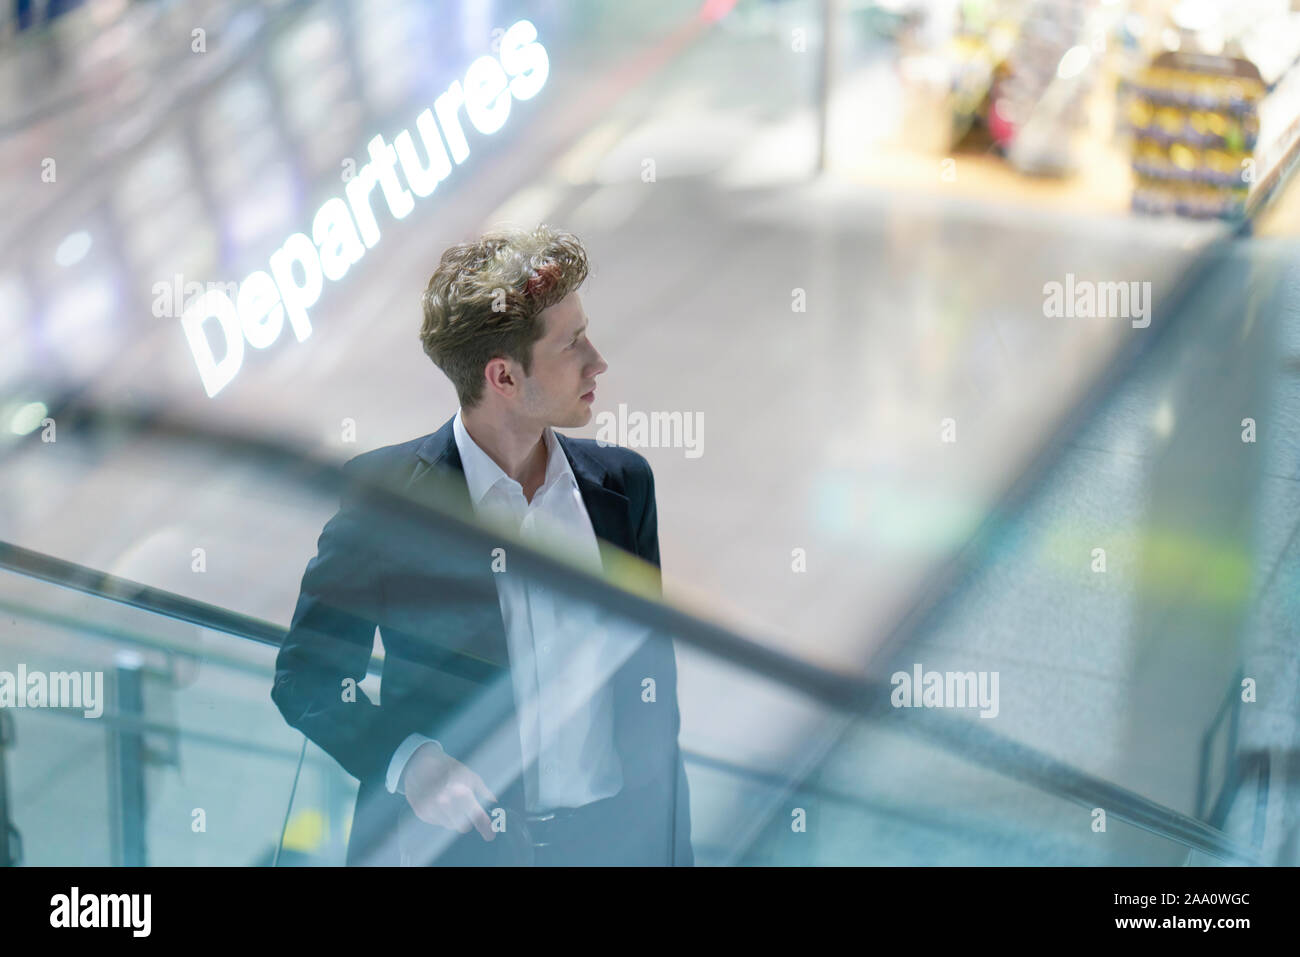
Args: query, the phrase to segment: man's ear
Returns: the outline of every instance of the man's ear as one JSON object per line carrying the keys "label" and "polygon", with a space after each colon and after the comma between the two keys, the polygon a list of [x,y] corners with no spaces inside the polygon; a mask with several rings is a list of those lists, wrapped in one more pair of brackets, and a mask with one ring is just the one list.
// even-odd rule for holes
{"label": "man's ear", "polygon": [[504,357],[495,357],[486,364],[484,374],[487,388],[498,394],[508,398],[517,394],[519,387],[519,371],[515,363]]}

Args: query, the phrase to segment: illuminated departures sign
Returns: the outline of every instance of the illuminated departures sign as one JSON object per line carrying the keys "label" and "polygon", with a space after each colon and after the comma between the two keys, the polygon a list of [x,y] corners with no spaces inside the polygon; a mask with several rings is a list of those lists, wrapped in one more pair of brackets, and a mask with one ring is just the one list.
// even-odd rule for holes
{"label": "illuminated departures sign", "polygon": [[[521,19],[506,30],[500,41],[499,59],[483,55],[470,65],[462,83],[455,80],[415,122],[429,165],[421,164],[410,131],[402,130],[389,145],[380,134],[368,142],[369,160],[344,187],[346,202],[336,196],[323,204],[313,218],[310,238],[302,232],[291,234],[269,258],[269,271],[257,270],[240,282],[235,303],[220,288],[210,288],[190,304],[180,320],[209,398],[231,382],[242,366],[245,338],[252,347],[265,350],[279,338],[286,316],[299,343],[313,331],[307,311],[320,299],[324,279],[337,281],[379,241],[380,233],[370,201],[378,186],[394,219],[404,219],[414,208],[413,195],[426,198],[451,171],[451,159],[463,164],[470,151],[458,114],[462,108],[474,128],[486,136],[501,130],[509,115],[512,99],[527,100],[538,94],[549,74],[549,59],[532,22]],[[217,361],[202,327],[215,318],[225,339],[225,355]],[[408,185],[404,186],[396,171],[399,165]]]}

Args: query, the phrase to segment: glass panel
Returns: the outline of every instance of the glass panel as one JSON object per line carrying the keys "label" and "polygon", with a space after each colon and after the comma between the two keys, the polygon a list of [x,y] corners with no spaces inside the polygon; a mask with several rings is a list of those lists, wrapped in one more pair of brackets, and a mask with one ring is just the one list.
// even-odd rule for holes
{"label": "glass panel", "polygon": [[[9,710],[14,742],[5,749],[11,818],[21,835],[25,863],[267,864],[278,859],[280,864],[395,863],[411,864],[634,863],[762,864],[1183,862],[1189,847],[1125,824],[1125,807],[1108,807],[1104,832],[1093,809],[1061,798],[1077,790],[1080,771],[1034,776],[1043,759],[969,709],[941,714],[888,707],[891,684],[876,685],[866,715],[853,720],[817,700],[840,700],[852,677],[812,669],[657,601],[658,577],[653,566],[526,517],[509,527],[503,511],[470,505],[466,487],[437,468],[409,468],[410,448],[368,457],[352,468],[335,512],[329,476],[300,455],[199,434],[132,433],[70,413],[56,443],[23,442],[4,460],[0,481],[17,494],[37,474],[52,487],[74,487],[60,472],[113,467],[126,485],[146,492],[164,529],[166,504],[183,494],[201,504],[212,539],[173,533],[134,549],[114,570],[173,586],[159,593],[83,571],[78,579],[93,595],[7,572],[0,593],[7,619],[1,669],[15,674],[89,673],[93,699]],[[560,445],[575,478],[554,474],[535,495],[582,495],[587,512],[636,536],[624,497],[590,485],[581,445]],[[276,542],[310,553],[314,520],[323,524],[301,580],[278,592],[274,581],[250,578],[228,542]],[[1015,699],[976,680],[968,700],[999,719],[1015,712]],[[77,573],[49,558],[10,548],[5,560],[46,578]],[[248,612],[277,604],[293,609],[283,647],[278,627]],[[36,522],[23,525],[27,543],[55,547]],[[175,614],[241,632],[244,638],[178,619]],[[521,615],[532,624],[533,643],[519,643]],[[299,771],[301,739],[290,723],[312,738]]]}
{"label": "glass panel", "polygon": [[[0,712],[9,721],[10,742],[2,749],[9,789],[9,819],[21,837],[24,865],[242,865],[270,863],[276,852],[303,738],[285,725],[267,695],[275,648],[10,573],[0,571],[0,610],[3,614],[0,668],[29,693]],[[290,821],[289,848],[281,863],[342,863],[341,849],[330,845],[343,840],[354,786],[330,759],[308,748],[298,792],[299,809]]]}

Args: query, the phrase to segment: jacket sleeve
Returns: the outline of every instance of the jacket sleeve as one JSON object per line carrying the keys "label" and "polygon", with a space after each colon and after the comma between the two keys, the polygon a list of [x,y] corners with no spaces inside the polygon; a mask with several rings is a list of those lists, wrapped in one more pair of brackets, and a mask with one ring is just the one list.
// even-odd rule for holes
{"label": "jacket sleeve", "polygon": [[[661,638],[667,645],[665,666],[669,673],[667,677],[672,690],[671,699],[671,729],[672,765],[675,782],[672,789],[675,798],[670,819],[672,823],[672,863],[676,866],[693,866],[694,860],[691,839],[691,820],[689,787],[679,745],[680,723],[680,712],[678,707],[675,656],[670,638],[665,635]],[[645,486],[645,505],[637,529],[637,551],[639,556],[659,569],[660,557],[657,530],[657,511],[653,473],[648,462],[641,456]],[[662,575],[656,575],[657,592],[662,595]]]}
{"label": "jacket sleeve", "polygon": [[396,749],[413,728],[404,727],[391,713],[369,699],[359,686],[366,675],[383,606],[381,567],[367,529],[383,523],[369,523],[354,484],[358,477],[354,459],[343,467],[346,483],[339,509],[319,535],[317,554],[307,564],[290,627],[278,654],[271,697],[289,725],[302,732],[360,781],[384,783],[386,769]]}

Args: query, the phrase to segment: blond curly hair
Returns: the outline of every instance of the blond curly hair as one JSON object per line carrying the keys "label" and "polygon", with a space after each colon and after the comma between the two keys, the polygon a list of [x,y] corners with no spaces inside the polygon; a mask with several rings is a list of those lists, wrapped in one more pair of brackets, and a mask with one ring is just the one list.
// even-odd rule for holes
{"label": "blond curly hair", "polygon": [[419,336],[425,352],[453,383],[463,408],[472,408],[482,399],[485,367],[492,358],[507,357],[520,363],[526,375],[531,373],[532,345],[544,335],[544,324],[538,315],[579,288],[588,276],[588,257],[580,240],[571,233],[543,224],[531,230],[508,228],[491,231],[475,241],[460,243],[446,249],[422,296],[423,321]]}

